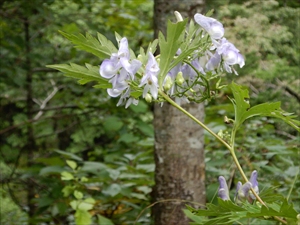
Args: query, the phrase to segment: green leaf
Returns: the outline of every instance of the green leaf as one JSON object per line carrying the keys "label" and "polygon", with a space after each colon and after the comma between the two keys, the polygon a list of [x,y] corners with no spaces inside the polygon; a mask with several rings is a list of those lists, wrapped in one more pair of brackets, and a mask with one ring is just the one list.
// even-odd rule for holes
{"label": "green leaf", "polygon": [[106,170],[108,169],[107,165],[106,165],[103,163],[98,162],[94,162],[86,161],[88,162],[84,162],[83,167],[82,165],[81,171],[84,172],[92,173],[98,175],[104,171],[106,174],[107,172]]}
{"label": "green leaf", "polygon": [[62,190],[64,197],[67,197],[73,193],[74,189],[74,187],[72,186],[66,185],[68,186],[65,186]]}
{"label": "green leaf", "polygon": [[107,87],[111,87],[111,85],[108,81],[108,80],[101,77],[99,73],[99,67],[97,66],[93,66],[89,64],[85,64],[85,66],[81,66],[73,63],[70,63],[70,65],[66,64],[47,65],[47,67],[55,69],[60,71],[64,73],[65,76],[71,77],[79,80],[78,82],[81,84],[85,84],[88,82],[94,81],[97,82],[105,88]]}
{"label": "green leaf", "polygon": [[37,203],[38,201],[38,206],[40,207],[51,206],[49,205],[53,204],[54,200],[53,198],[47,197],[44,197],[36,199]]}
{"label": "green leaf", "polygon": [[112,86],[112,84],[110,83],[101,83],[96,85],[95,85],[92,87],[96,88],[105,89],[113,87]]}
{"label": "green leaf", "polygon": [[65,171],[61,173],[61,179],[64,180],[73,180],[74,178],[74,176],[70,173],[66,171]]}
{"label": "green leaf", "polygon": [[295,210],[293,206],[293,204],[289,204],[287,200],[285,198],[283,202],[275,203],[269,203],[271,204],[266,203],[267,207],[265,206],[261,206],[261,208],[260,212],[254,213],[250,213],[252,212],[247,213],[247,217],[271,217],[273,217],[274,216],[287,218],[294,219],[296,222],[298,213]]}
{"label": "green leaf", "polygon": [[108,172],[110,177],[114,180],[117,180],[120,174],[120,171],[115,169],[107,169],[107,173]]}
{"label": "green leaf", "polygon": [[75,219],[76,225],[87,225],[91,224],[92,220],[91,222],[91,215],[88,211],[82,210],[77,210],[75,214]]}
{"label": "green leaf", "polygon": [[77,165],[78,164],[74,161],[70,160],[66,160],[66,162],[70,168],[71,167],[74,171],[76,169]]}
{"label": "green leaf", "polygon": [[87,33],[86,36],[79,34],[80,35],[69,34],[62,31],[59,31],[62,35],[71,41],[75,46],[77,48],[85,51],[91,53],[100,58],[108,58],[110,57],[112,53],[116,53],[118,51],[111,41],[109,41],[106,37],[99,33],[97,33],[98,40],[94,37],[91,35]]}
{"label": "green leaf", "polygon": [[79,191],[75,190],[74,193],[75,198],[78,199],[82,199],[83,197],[83,193]]}
{"label": "green leaf", "polygon": [[97,216],[98,218],[98,224],[101,225],[114,225],[114,223],[109,219],[103,216],[98,214]]}
{"label": "green leaf", "polygon": [[77,210],[77,205],[78,207],[79,201],[78,200],[74,200],[70,202],[70,206],[71,206],[73,210]]}
{"label": "green leaf", "polygon": [[106,118],[103,124],[103,125],[105,129],[105,130],[110,131],[115,131],[119,130],[123,126],[123,122],[118,117],[114,116],[109,116],[111,117]]}
{"label": "green leaf", "polygon": [[138,98],[144,93],[142,91],[138,90],[134,91],[133,90],[130,94],[130,96],[132,96],[134,98]]}
{"label": "green leaf", "polygon": [[66,158],[70,158],[78,161],[83,161],[81,158],[76,155],[72,153],[67,152],[59,150],[56,150],[54,151],[62,155],[68,157]]}
{"label": "green leaf", "polygon": [[161,32],[159,34],[160,58],[160,64],[159,62],[160,71],[158,76],[159,78],[159,85],[161,88],[165,77],[171,68],[170,63],[172,60],[183,41],[185,28],[187,22],[186,18],[184,21],[176,23],[172,23],[171,21],[168,21],[167,28],[167,40]]}
{"label": "green leaf", "polygon": [[125,133],[123,134],[122,134],[120,138],[119,137],[118,142],[123,142],[128,144],[132,143],[136,143],[139,139],[139,138],[135,136],[131,133]]}
{"label": "green leaf", "polygon": [[42,168],[39,173],[39,175],[46,175],[54,173],[55,174],[59,173],[59,174],[65,170],[63,167],[59,166],[49,166]]}
{"label": "green leaf", "polygon": [[[271,220],[275,220],[273,216],[282,217],[294,223],[298,214],[293,207],[293,205],[288,203],[286,199],[280,202],[279,199],[275,202],[271,203],[266,203],[267,207],[256,204],[253,205],[247,202],[240,206],[236,204],[229,200],[225,201],[219,198],[218,199],[218,206],[211,203],[206,204],[206,209],[195,209],[189,206],[186,207],[190,212],[197,216],[210,217],[199,220],[199,224],[207,225],[218,224],[231,224],[242,219],[248,218],[252,218],[263,219],[267,218]],[[191,215],[188,217],[193,218]],[[194,221],[198,221],[195,218]]]}
{"label": "green leaf", "polygon": [[243,86],[233,83],[228,86],[231,88],[234,98],[235,99],[230,99],[234,105],[235,113],[235,121],[234,125],[236,129],[246,120],[252,117],[257,116],[263,116],[279,118],[300,132],[300,121],[293,119],[296,117],[291,114],[284,111],[280,108],[280,102],[270,103],[265,103],[257,105],[251,108],[249,102],[248,103],[249,98],[249,94],[247,88]]}
{"label": "green leaf", "polygon": [[108,195],[112,197],[113,197],[120,193],[121,189],[121,186],[118,184],[114,183],[109,186],[109,187],[102,191],[103,194]]}
{"label": "green leaf", "polygon": [[78,204],[77,208],[80,210],[88,211],[89,210],[93,209],[95,202],[95,200],[91,198],[87,198],[89,199],[86,199]]}

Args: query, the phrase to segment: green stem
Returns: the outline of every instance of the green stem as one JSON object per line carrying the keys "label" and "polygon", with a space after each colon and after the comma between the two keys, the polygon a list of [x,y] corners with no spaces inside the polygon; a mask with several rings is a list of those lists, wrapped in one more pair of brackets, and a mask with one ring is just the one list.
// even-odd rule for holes
{"label": "green stem", "polygon": [[227,143],[220,137],[212,131],[204,124],[188,112],[176,103],[167,95],[163,92],[164,91],[158,90],[159,94],[164,97],[166,101],[167,101],[173,106],[181,111],[189,117],[195,122],[205,129],[206,130],[229,149],[231,149],[230,145]]}
{"label": "green stem", "polygon": [[[236,156],[234,149],[234,147],[236,128],[234,127],[232,132],[230,145],[226,142],[219,136],[216,134],[211,130],[203,123],[196,118],[191,114],[175,102],[166,94],[162,91],[158,89],[159,94],[168,102],[173,106],[184,113],[185,114],[211,134],[213,136],[227,148],[230,152],[233,159],[235,163],[245,182],[248,182],[247,176],[245,174]],[[262,205],[267,206],[264,202],[257,194],[252,187],[251,190],[252,192],[256,198]],[[276,216],[274,216],[275,219],[280,222],[284,224],[287,224],[287,222],[280,218]]]}

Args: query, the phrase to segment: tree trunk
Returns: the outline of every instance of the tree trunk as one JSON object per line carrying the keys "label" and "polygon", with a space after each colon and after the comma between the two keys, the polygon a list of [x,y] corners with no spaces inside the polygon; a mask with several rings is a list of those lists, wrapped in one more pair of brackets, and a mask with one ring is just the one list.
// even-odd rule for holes
{"label": "tree trunk", "polygon": [[[26,107],[28,121],[29,120],[33,119],[33,100],[32,79],[31,62],[30,55],[31,51],[30,42],[30,33],[29,28],[30,30],[29,18],[25,16],[24,21],[25,44],[25,48],[26,54],[25,58],[26,62],[25,66],[26,70],[26,88],[27,92],[26,101]],[[34,216],[36,208],[33,202],[35,195],[34,188],[35,186],[31,178],[27,178],[27,198],[28,214],[29,220],[28,225],[35,224],[32,220]],[[34,151],[36,147],[33,129],[31,122],[30,124],[29,122],[28,127],[26,151],[27,155],[27,168],[32,168],[33,165]]]}
{"label": "tree trunk", "polygon": [[[155,161],[156,165],[155,176],[156,185],[153,192],[155,202],[162,201],[153,207],[154,225],[188,225],[189,221],[185,216],[183,210],[186,204],[193,205],[187,202],[173,200],[176,199],[185,200],[205,204],[205,173],[204,150],[204,142],[203,129],[189,118],[168,103],[164,103],[163,107],[157,104],[154,107],[155,148]],[[155,37],[160,29],[165,35],[167,19],[170,19],[175,22],[174,11],[179,11],[185,19],[186,17],[193,18],[194,13],[203,11],[204,4],[204,0],[155,0],[154,13]],[[203,122],[204,117],[204,104],[199,104],[192,103],[180,105]]]}

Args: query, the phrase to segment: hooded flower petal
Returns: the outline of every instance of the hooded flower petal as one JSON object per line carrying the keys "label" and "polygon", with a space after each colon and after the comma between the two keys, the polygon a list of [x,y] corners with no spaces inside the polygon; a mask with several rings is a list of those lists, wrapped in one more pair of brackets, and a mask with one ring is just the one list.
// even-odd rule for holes
{"label": "hooded flower petal", "polygon": [[217,53],[221,55],[224,62],[224,67],[226,71],[230,73],[232,72],[231,67],[233,65],[238,64],[240,67],[241,69],[245,64],[245,62],[243,56],[240,54],[238,49],[231,43],[226,40],[226,38],[222,38],[220,42],[220,44],[217,48]]}
{"label": "hooded flower petal", "polygon": [[157,75],[159,71],[158,63],[156,62],[155,58],[152,53],[149,52],[148,57],[149,55],[148,61],[146,66],[146,70],[144,75],[141,80],[140,87],[144,85],[145,85],[143,93],[143,94],[144,99],[149,90],[154,99],[157,99],[158,93],[158,82]]}
{"label": "hooded flower petal", "polygon": [[[251,175],[250,180],[249,180],[252,185],[252,187],[257,194],[259,194],[259,189],[257,179],[257,172],[258,171],[254,170]],[[250,196],[253,200],[256,199],[256,198],[251,191]]]}
{"label": "hooded flower petal", "polygon": [[220,22],[213,18],[204,16],[204,15],[197,13],[194,17],[195,21],[202,27],[203,27],[206,32],[210,35],[212,39],[219,39],[223,37],[224,35],[224,28],[222,24]]}
{"label": "hooded flower petal", "polygon": [[117,66],[117,62],[116,62],[113,60],[109,59],[105,59],[102,63],[100,67],[100,69],[99,71],[101,76],[105,78],[109,79],[116,75],[120,67]]}
{"label": "hooded flower petal", "polygon": [[238,191],[241,189],[242,185],[241,181],[238,181],[236,189],[235,198],[235,202],[237,199],[238,195]]}
{"label": "hooded flower petal", "polygon": [[219,185],[218,195],[221,199],[226,200],[230,200],[228,187],[225,179],[223,176],[221,176],[217,179],[219,180],[220,187]]}
{"label": "hooded flower petal", "polygon": [[128,42],[127,37],[126,39],[125,37],[121,39],[120,42],[118,54],[119,57],[125,58],[129,60],[130,56],[128,44]]}
{"label": "hooded flower petal", "polygon": [[218,68],[219,64],[220,66],[221,59],[221,55],[216,52],[208,61],[206,65],[206,69],[210,71],[215,69]]}
{"label": "hooded flower petal", "polygon": [[240,201],[244,201],[248,198],[249,194],[249,191],[252,186],[253,185],[249,182],[247,182],[243,185],[242,185],[238,191],[237,199]]}
{"label": "hooded flower petal", "polygon": [[118,97],[122,92],[122,90],[116,89],[107,89],[107,91],[109,95],[109,96],[114,97]]}

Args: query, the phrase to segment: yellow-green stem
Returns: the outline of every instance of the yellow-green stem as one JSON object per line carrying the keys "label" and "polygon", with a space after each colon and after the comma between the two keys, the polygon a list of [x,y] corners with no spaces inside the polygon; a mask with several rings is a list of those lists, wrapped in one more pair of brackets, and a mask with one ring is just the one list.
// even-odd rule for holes
{"label": "yellow-green stem", "polygon": [[212,135],[219,141],[223,144],[229,149],[231,149],[230,145],[227,143],[220,137],[212,131],[204,124],[188,112],[176,103],[167,95],[163,92],[164,91],[159,90],[159,94],[164,97],[166,101],[167,101],[172,105],[181,111],[202,127]]}
{"label": "yellow-green stem", "polygon": [[[158,90],[159,94],[168,102],[173,106],[181,111],[202,127],[218,140],[220,142],[229,150],[233,159],[235,163],[245,182],[249,182],[236,156],[234,149],[234,142],[236,130],[235,127],[232,133],[231,140],[231,146],[220,137],[211,130],[203,123],[175,102],[166,94],[161,90]],[[253,193],[256,198],[262,205],[266,206],[266,205],[263,200],[259,197],[253,188],[251,188],[252,193]],[[284,224],[288,223],[282,219],[278,217],[274,216],[274,218]]]}

